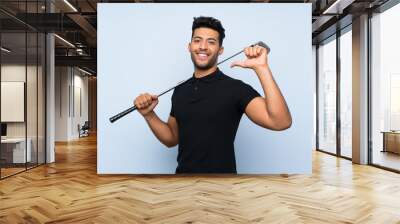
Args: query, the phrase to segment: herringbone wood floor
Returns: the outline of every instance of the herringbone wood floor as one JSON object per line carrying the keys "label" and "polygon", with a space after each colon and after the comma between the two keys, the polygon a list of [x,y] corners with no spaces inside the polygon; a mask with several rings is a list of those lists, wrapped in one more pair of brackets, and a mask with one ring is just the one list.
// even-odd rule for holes
{"label": "herringbone wood floor", "polygon": [[40,167],[4,180],[0,181],[0,223],[180,223],[374,223],[400,223],[400,175],[372,167],[355,165],[348,161],[317,152],[313,156],[313,175],[273,175],[253,176],[247,175],[229,176],[203,176],[141,175],[97,176],[96,171],[96,137],[89,137],[75,142],[56,144],[56,163]]}

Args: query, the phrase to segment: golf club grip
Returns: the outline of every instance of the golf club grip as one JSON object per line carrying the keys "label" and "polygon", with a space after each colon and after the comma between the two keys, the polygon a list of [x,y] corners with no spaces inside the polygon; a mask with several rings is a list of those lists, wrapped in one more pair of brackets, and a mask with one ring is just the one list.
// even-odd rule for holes
{"label": "golf club grip", "polygon": [[114,116],[109,119],[111,123],[112,123],[118,120],[131,112],[137,109],[137,107],[135,106],[133,106],[125,110]]}
{"label": "golf club grip", "polygon": [[267,55],[270,51],[270,47],[268,45],[261,41],[260,41],[255,44],[251,46],[257,45],[262,47],[266,49],[267,51]]}

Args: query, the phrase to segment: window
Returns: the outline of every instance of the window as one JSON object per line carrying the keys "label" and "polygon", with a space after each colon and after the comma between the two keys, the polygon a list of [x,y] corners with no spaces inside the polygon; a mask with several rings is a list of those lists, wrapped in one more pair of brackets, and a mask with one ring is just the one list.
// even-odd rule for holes
{"label": "window", "polygon": [[342,32],[340,39],[340,123],[340,140],[341,145],[340,148],[340,154],[345,157],[352,158],[352,38],[351,25]]}
{"label": "window", "polygon": [[371,155],[373,164],[397,170],[400,170],[400,76],[400,65],[399,61],[400,43],[400,34],[398,31],[398,25],[400,22],[400,6],[399,4],[379,14],[374,14],[371,20],[371,38],[372,42],[371,57],[371,64],[372,68],[371,77],[371,121],[372,153]]}
{"label": "window", "polygon": [[328,152],[332,153],[336,153],[336,41],[335,36],[331,38],[332,40],[326,42],[318,47],[318,149]]}

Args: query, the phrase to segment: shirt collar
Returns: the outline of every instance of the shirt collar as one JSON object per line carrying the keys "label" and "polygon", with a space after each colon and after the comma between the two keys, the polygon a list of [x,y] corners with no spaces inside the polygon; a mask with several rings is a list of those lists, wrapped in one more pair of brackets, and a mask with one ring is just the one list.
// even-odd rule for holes
{"label": "shirt collar", "polygon": [[198,81],[209,83],[222,78],[222,73],[217,66],[217,70],[207,75],[200,78],[196,78],[193,72],[192,78],[188,81],[191,83]]}

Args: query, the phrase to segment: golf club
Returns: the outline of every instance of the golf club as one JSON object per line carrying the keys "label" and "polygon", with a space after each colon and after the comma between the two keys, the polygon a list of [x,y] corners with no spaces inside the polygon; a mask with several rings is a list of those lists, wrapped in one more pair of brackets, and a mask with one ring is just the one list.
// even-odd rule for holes
{"label": "golf club", "polygon": [[[137,109],[136,105],[131,107],[109,118],[110,122],[112,123],[116,121],[133,111]],[[188,80],[182,80],[173,87],[172,87],[161,93],[157,96],[159,97],[172,90],[183,83],[187,81]],[[260,46],[266,49],[267,51],[267,55],[270,51],[270,49],[264,42],[260,41],[250,46],[252,47],[256,45]],[[241,51],[217,63],[217,65],[219,65],[228,60],[238,55],[244,51],[242,49]]]}

